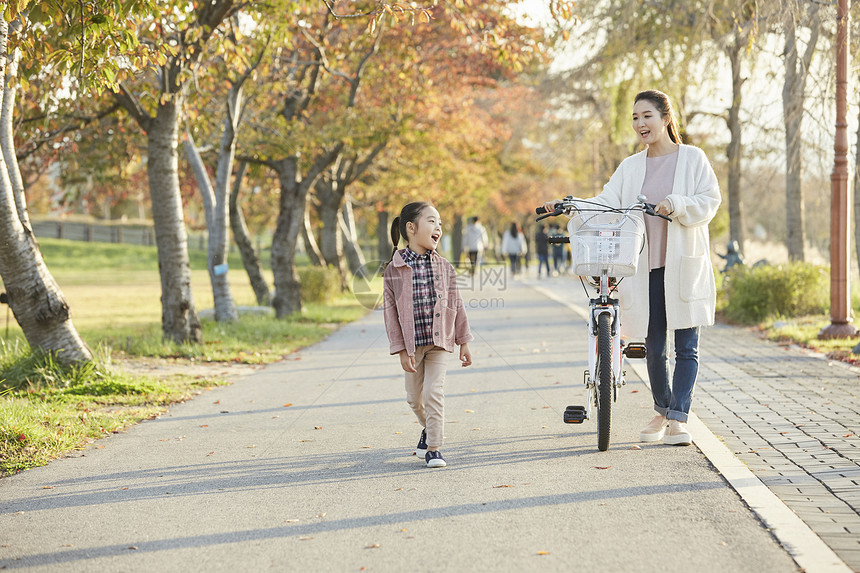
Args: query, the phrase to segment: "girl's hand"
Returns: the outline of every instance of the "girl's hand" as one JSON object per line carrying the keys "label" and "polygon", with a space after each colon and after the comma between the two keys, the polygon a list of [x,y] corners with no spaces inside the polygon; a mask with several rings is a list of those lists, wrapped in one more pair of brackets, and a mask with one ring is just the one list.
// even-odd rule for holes
{"label": "girl's hand", "polygon": [[472,363],[472,356],[467,343],[463,343],[465,344],[460,345],[460,354],[461,366],[464,367],[470,366]]}
{"label": "girl's hand", "polygon": [[417,371],[415,367],[415,360],[414,355],[410,356],[406,350],[401,350],[399,353],[400,360],[402,369],[406,372],[412,373],[416,373]]}

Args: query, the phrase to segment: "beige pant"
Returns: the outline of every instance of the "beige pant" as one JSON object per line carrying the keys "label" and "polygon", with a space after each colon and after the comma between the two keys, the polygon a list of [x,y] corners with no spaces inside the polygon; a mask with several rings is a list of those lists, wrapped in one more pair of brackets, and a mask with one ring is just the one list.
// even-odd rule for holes
{"label": "beige pant", "polygon": [[426,430],[428,447],[438,448],[442,445],[444,428],[444,382],[450,353],[440,347],[433,345],[416,347],[415,358],[416,373],[405,373],[405,385],[407,397],[407,401],[421,424]]}

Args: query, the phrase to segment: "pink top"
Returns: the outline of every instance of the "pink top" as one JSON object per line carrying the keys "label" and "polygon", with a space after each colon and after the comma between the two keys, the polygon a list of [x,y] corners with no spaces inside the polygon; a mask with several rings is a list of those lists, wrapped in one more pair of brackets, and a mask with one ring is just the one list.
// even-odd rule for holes
{"label": "pink top", "polygon": [[[668,197],[672,192],[676,167],[679,154],[676,150],[676,152],[662,156],[646,158],[646,173],[641,192],[645,196],[648,203],[656,204]],[[667,233],[668,221],[659,217],[645,216],[645,222],[649,253],[649,270],[665,267],[666,257]]]}

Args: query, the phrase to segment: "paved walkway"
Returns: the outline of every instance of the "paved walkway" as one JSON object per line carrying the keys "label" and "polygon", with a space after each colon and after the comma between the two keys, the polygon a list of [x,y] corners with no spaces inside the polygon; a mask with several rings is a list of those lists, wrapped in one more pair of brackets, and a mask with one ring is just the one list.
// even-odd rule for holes
{"label": "paved walkway", "polygon": [[[388,351],[380,312],[373,313],[280,363],[170,409],[167,415],[101,441],[82,453],[0,480],[0,569],[55,572],[292,570],[301,571],[568,571],[574,569],[649,573],[675,560],[701,572],[798,572],[797,551],[768,531],[698,449],[636,443],[637,431],[652,413],[648,388],[632,371],[613,411],[613,440],[609,452],[597,452],[594,422],[569,427],[560,421],[565,404],[582,403],[581,373],[585,366],[585,335],[574,314],[536,288],[538,284],[559,300],[583,301],[580,284],[566,278],[477,285],[466,296],[475,333],[475,366],[460,370],[453,355],[447,383],[445,452],[451,464],[443,470],[426,470],[410,453],[420,431],[404,400],[401,373]],[[699,418],[846,563],[833,563],[831,550],[803,566],[807,572],[858,570],[857,443],[859,375],[855,369],[767,342],[742,329],[715,327],[704,332],[700,385],[693,405]]]}
{"label": "paved walkway", "polygon": [[[793,346],[787,346],[767,341],[750,329],[718,325],[703,331],[700,354],[701,365],[693,409],[699,418],[763,483],[816,533],[853,571],[860,571],[860,414],[860,369]],[[547,289],[557,297],[569,297],[583,305],[584,296],[577,280],[566,277],[526,281],[540,289]]]}
{"label": "paved walkway", "polygon": [[762,340],[750,331],[722,326],[707,330],[703,345],[701,377],[694,408],[700,419],[788,506],[855,571],[860,571],[860,405],[860,369],[805,352]]}

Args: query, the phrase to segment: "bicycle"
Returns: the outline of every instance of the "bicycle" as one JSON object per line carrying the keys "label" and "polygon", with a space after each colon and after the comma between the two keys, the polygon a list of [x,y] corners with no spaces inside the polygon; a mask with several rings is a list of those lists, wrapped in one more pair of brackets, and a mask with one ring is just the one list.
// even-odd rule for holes
{"label": "bicycle", "polygon": [[[618,389],[625,384],[622,356],[632,359],[645,359],[647,351],[643,343],[622,343],[620,332],[621,319],[618,298],[612,296],[623,278],[636,274],[640,254],[644,246],[644,221],[632,213],[639,211],[671,221],[670,217],[654,212],[655,205],[646,202],[644,195],[639,195],[636,202],[623,209],[613,208],[591,201],[565,197],[550,214],[541,207],[536,208],[537,221],[563,214],[572,216],[568,226],[569,236],[552,237],[548,241],[553,244],[570,243],[574,273],[578,275],[589,299],[589,361],[583,377],[586,388],[586,406],[567,406],[563,418],[564,422],[579,424],[591,418],[591,405],[595,407],[597,414],[598,450],[607,451],[610,442],[612,402],[617,400]],[[597,297],[591,298],[587,284],[596,290]]]}

